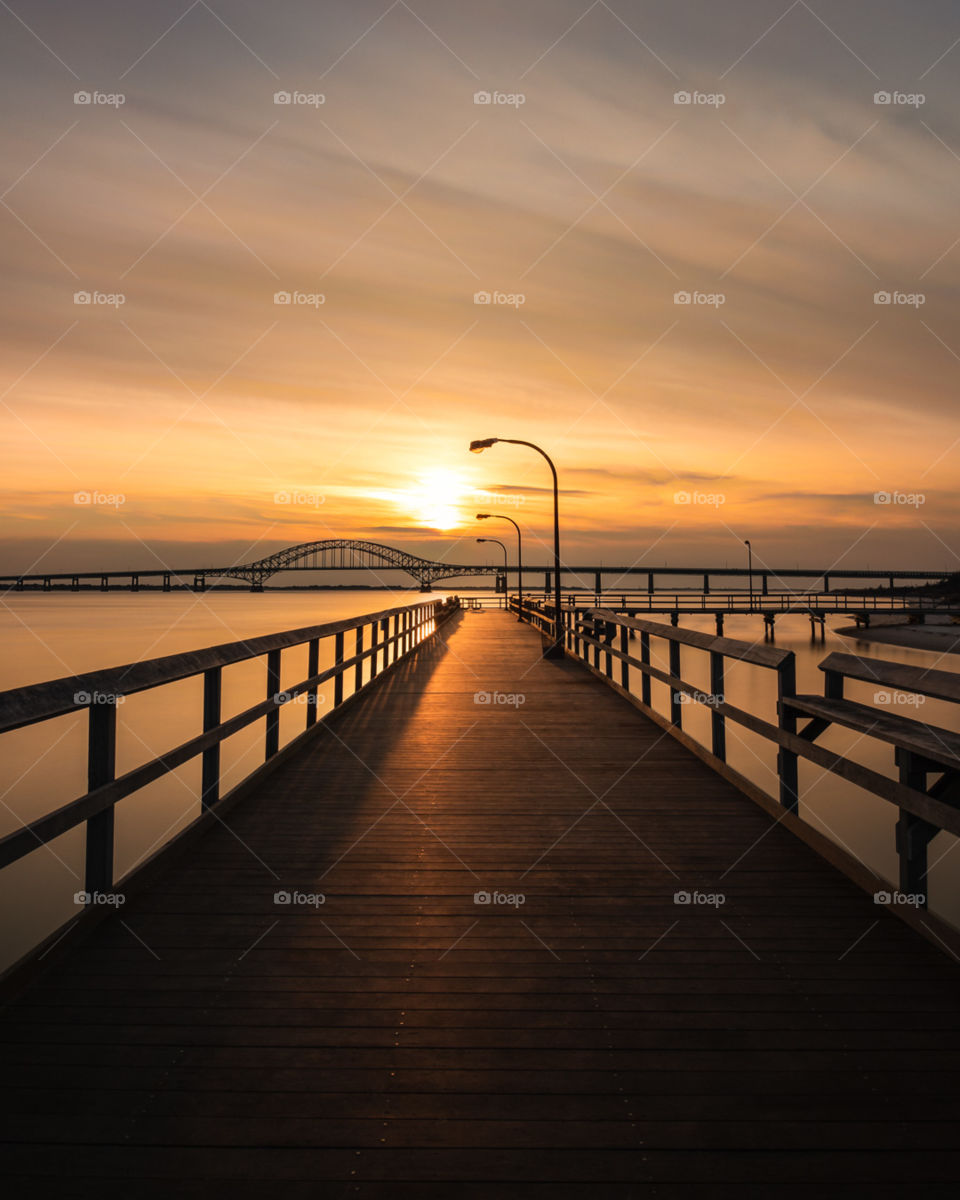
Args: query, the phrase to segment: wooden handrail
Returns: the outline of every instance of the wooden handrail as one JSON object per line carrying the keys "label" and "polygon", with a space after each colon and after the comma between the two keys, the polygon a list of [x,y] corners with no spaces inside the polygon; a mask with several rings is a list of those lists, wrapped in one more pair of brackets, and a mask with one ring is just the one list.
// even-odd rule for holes
{"label": "wooden handrail", "polygon": [[960,674],[878,659],[866,658],[842,652],[833,652],[818,666],[821,671],[832,672],[861,681],[906,692],[919,694],[932,698],[960,703]]}

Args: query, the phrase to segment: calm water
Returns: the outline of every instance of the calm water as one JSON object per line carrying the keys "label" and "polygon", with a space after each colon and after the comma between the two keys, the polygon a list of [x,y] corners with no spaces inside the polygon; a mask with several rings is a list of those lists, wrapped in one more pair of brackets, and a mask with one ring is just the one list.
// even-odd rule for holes
{"label": "calm water", "polygon": [[[367,590],[311,593],[105,594],[7,596],[0,610],[0,690],[143,659],[420,602],[420,593]],[[86,789],[86,715],[77,713],[3,736],[0,833],[6,833],[82,794]],[[0,873],[0,902],[6,915],[0,930],[0,965],[8,964],[76,912],[72,897],[82,886],[83,830],[81,826]],[[801,762],[801,815],[886,877],[896,879],[895,808]],[[116,874],[122,876],[198,814],[199,759],[117,805]],[[197,678],[128,698],[119,713],[118,775],[164,752],[199,732],[203,683]],[[811,644],[805,617],[777,620],[777,645],[796,651],[799,688],[822,693],[822,676],[816,666],[831,649],[850,649],[895,661],[931,666],[939,656],[931,652],[854,643],[827,633],[826,644]],[[930,846],[930,906],[960,926],[960,884],[954,838],[941,833]],[[776,796],[775,753],[766,741],[727,722],[728,759],[733,767]],[[725,692],[731,702],[775,722],[775,673],[729,662]],[[225,742],[222,756],[224,792],[263,761],[263,722],[259,722]],[[223,717],[240,711],[264,696],[264,661],[224,669]],[[893,753],[848,730],[833,729],[819,743],[845,752],[893,777]],[[681,674],[708,693],[707,655],[684,648]],[[928,700],[918,712],[927,723],[960,730],[952,706]],[[753,642],[763,633],[759,618],[727,617],[725,635]],[[684,711],[684,727],[702,742],[709,743],[709,712],[691,704]],[[284,653],[282,688],[306,675],[306,647]],[[299,703],[281,710],[281,746],[303,729],[304,709]],[[660,712],[668,710],[667,688],[654,682],[652,700]],[[849,684],[850,698],[872,701],[872,687]],[[712,618],[689,617],[684,625],[712,633]],[[957,655],[939,660],[938,669],[960,670]],[[321,645],[321,670],[332,661],[332,643]]]}

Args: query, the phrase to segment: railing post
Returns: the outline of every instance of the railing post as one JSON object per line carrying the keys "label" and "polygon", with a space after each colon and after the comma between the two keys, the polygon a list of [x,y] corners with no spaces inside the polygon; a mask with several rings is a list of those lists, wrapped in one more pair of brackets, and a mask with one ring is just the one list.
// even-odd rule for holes
{"label": "railing post", "polygon": [[[927,844],[938,831],[938,827],[900,808],[896,829],[896,845],[899,862],[899,891],[904,894],[924,897],[920,903],[922,907],[927,908]],[[900,748],[898,752],[899,775],[900,783],[922,792],[926,791],[926,770],[913,753]]]}
{"label": "railing post", "polygon": [[[641,663],[648,666],[650,665],[650,636],[648,631],[641,631],[640,639],[641,643]],[[650,676],[643,671],[641,681],[641,701],[649,707],[651,703],[651,683]]]}
{"label": "railing post", "polygon": [[[362,658],[356,664],[355,668],[354,687],[354,691],[357,692],[363,687],[363,662]],[[360,656],[363,650],[364,628],[362,625],[357,627],[356,631],[355,646],[355,655]]]}
{"label": "railing post", "polygon": [[370,677],[371,681],[377,677],[378,673],[378,659],[379,653],[378,644],[380,624],[376,621],[371,622],[371,653],[370,658],[371,666]]}
{"label": "railing post", "polygon": [[[308,647],[308,659],[307,672],[309,678],[319,673],[319,638],[309,640]],[[317,721],[317,703],[318,691],[316,685],[308,690],[307,695],[306,729],[310,727]]]}
{"label": "railing post", "polygon": [[[788,709],[786,701],[796,695],[796,670],[793,652],[777,667],[778,691],[778,723],[781,730],[788,733],[797,734],[797,718],[795,712]],[[798,782],[798,757],[796,753],[781,746],[778,750],[777,762],[780,791],[780,803],[790,811],[796,813],[799,807]]]}
{"label": "railing post", "polygon": [[[608,647],[612,647],[615,626],[613,622],[605,622],[605,639]],[[607,678],[613,678],[613,657],[610,649],[608,648],[605,655],[606,659],[606,674]]]}
{"label": "railing post", "polygon": [[710,651],[710,688],[714,706],[711,715],[712,752],[720,761],[726,762],[725,723],[724,715],[716,709],[716,705],[723,702],[724,690],[724,659],[722,653],[715,651]]}
{"label": "railing post", "polygon": [[[278,752],[279,744],[280,706],[275,703],[275,707],[266,713],[265,759],[269,759]],[[280,690],[281,649],[269,651],[267,657],[267,673],[266,694],[268,699],[275,697]]]}
{"label": "railing post", "polygon": [[335,634],[335,643],[334,664],[337,669],[334,682],[334,706],[342,704],[344,687],[342,664],[344,660],[344,635],[342,631]]}
{"label": "railing post", "polygon": [[389,617],[384,617],[380,623],[381,631],[382,653],[382,665],[381,670],[386,670],[389,664]]}
{"label": "railing post", "polygon": [[[88,743],[88,791],[112,782],[115,777],[117,705],[113,702],[103,703],[91,703],[89,710]],[[108,808],[87,820],[85,862],[85,890],[89,893],[107,893],[113,889],[113,877],[115,805]]]}
{"label": "railing post", "polygon": [[[628,644],[629,632],[627,626],[623,625],[619,627],[619,648],[622,654],[627,655],[629,651]],[[625,658],[621,660],[621,685],[624,690],[629,690],[629,665]]]}
{"label": "railing post", "polygon": [[[681,692],[671,683],[670,688],[670,717],[672,724],[682,729],[682,711]],[[676,678],[680,677],[680,643],[672,640],[669,643],[669,673]]]}
{"label": "railing post", "polygon": [[[219,799],[221,744],[218,742],[203,751],[202,756],[201,781],[201,805],[203,809],[213,806]],[[203,709],[203,731],[207,732],[220,724],[221,714],[222,679],[222,667],[213,667],[204,671]]]}

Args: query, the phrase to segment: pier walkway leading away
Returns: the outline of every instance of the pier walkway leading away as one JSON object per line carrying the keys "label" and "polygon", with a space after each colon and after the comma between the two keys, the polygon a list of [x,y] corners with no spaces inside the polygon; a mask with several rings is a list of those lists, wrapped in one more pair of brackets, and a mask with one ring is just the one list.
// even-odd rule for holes
{"label": "pier walkway leading away", "polygon": [[0,1026],[8,1072],[2,1095],[7,1195],[179,1197],[578,1197],[830,1195],[892,1197],[960,1181],[957,1140],[960,968],[573,659],[542,660],[540,635],[505,612],[461,613],[316,734],[142,891],[78,942],[7,1007]]}

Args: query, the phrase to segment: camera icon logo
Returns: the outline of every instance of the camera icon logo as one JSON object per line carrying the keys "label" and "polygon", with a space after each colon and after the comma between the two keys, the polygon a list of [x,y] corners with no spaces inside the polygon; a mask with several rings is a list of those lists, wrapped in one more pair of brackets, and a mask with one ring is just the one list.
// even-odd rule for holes
{"label": "camera icon logo", "polygon": [[881,505],[889,505],[892,500],[892,496],[890,492],[881,491],[874,494],[874,503]]}
{"label": "camera icon logo", "polygon": [[278,905],[289,905],[291,902],[291,894],[287,891],[281,890],[274,893],[274,903]]}
{"label": "camera icon logo", "polygon": [[474,694],[473,700],[476,705],[489,705],[491,702],[491,693],[486,691],[479,691]]}
{"label": "camera icon logo", "polygon": [[279,291],[274,293],[274,303],[278,305],[289,305],[291,302],[291,293],[284,291]]}
{"label": "camera icon logo", "polygon": [[287,91],[278,91],[274,93],[273,100],[276,105],[290,105],[292,102],[292,94]]}
{"label": "camera icon logo", "polygon": [[692,101],[692,94],[688,91],[678,91],[674,93],[673,101],[677,105],[690,105]]}
{"label": "camera icon logo", "polygon": [[686,291],[679,291],[674,294],[674,303],[677,305],[687,305],[691,304],[692,298],[691,293]]}
{"label": "camera icon logo", "polygon": [[474,903],[477,905],[489,905],[491,902],[491,893],[484,891],[479,891],[474,894]]}
{"label": "camera icon logo", "polygon": [[874,294],[874,303],[877,305],[890,305],[892,301],[891,293],[886,291],[879,291]]}
{"label": "camera icon logo", "polygon": [[492,298],[491,293],[485,291],[482,291],[474,293],[474,303],[478,305],[490,305]]}
{"label": "camera icon logo", "polygon": [[879,91],[874,94],[874,103],[878,105],[890,105],[892,101],[891,93],[887,91]]}
{"label": "camera icon logo", "polygon": [[75,893],[73,899],[75,904],[79,906],[85,906],[89,904],[91,900],[90,892],[80,891]]}
{"label": "camera icon logo", "polygon": [[77,105],[89,105],[92,101],[92,96],[90,92],[86,91],[79,91],[74,94],[74,103]]}
{"label": "camera icon logo", "polygon": [[74,293],[74,303],[81,305],[89,305],[92,301],[91,293],[87,291],[79,291]]}
{"label": "camera icon logo", "polygon": [[879,892],[875,893],[873,898],[875,904],[890,904],[892,900],[891,893],[884,891]]}
{"label": "camera icon logo", "polygon": [[682,491],[674,493],[673,500],[675,504],[688,505],[691,501],[690,492]]}
{"label": "camera icon logo", "polygon": [[674,893],[673,900],[676,905],[689,905],[691,902],[691,893],[687,891],[679,891]]}
{"label": "camera icon logo", "polygon": [[490,92],[486,91],[478,91],[474,93],[473,101],[475,105],[490,105],[492,102],[492,96]]}

